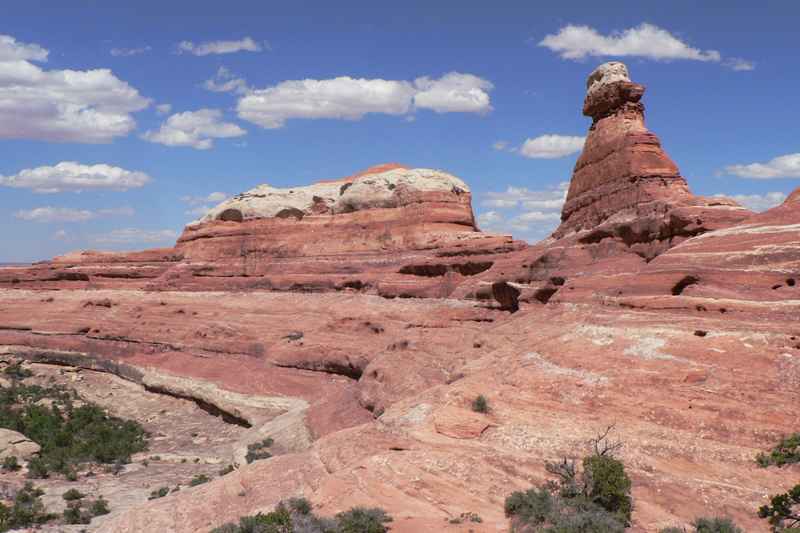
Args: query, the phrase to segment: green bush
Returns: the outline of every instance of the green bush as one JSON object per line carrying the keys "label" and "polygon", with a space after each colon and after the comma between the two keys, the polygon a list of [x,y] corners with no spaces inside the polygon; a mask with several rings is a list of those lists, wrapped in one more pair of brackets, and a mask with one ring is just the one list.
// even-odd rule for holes
{"label": "green bush", "polygon": [[760,453],[756,458],[757,464],[762,467],[776,466],[780,467],[790,464],[800,463],[800,433],[796,433],[782,439],[768,454]]}
{"label": "green bush", "polygon": [[622,533],[629,524],[633,505],[630,494],[631,482],[624,470],[624,464],[611,455],[621,445],[607,443],[607,437],[613,426],[607,429],[604,434],[591,441],[595,452],[582,461],[583,472],[579,472],[575,462],[566,458],[558,463],[546,463],[547,471],[557,477],[557,481],[552,480],[539,487],[513,493],[505,500],[505,514],[510,519],[512,531],[559,533]]}
{"label": "green bush", "polygon": [[12,378],[12,379],[21,380],[33,376],[33,372],[28,369],[21,366],[19,362],[8,365],[4,370],[4,374]]}
{"label": "green bush", "polygon": [[695,528],[696,533],[744,533],[744,530],[738,527],[728,518],[716,517],[703,517],[695,520],[693,524]]}
{"label": "green bush", "polygon": [[110,510],[107,500],[100,496],[90,505],[90,511],[93,516],[99,516],[109,514]]}
{"label": "green bush", "polygon": [[312,513],[311,505],[305,498],[293,498],[287,501],[279,503],[274,511],[266,514],[259,514],[252,516],[241,517],[238,524],[229,523],[214,529],[211,533],[383,533],[389,531],[384,524],[392,520],[382,509],[374,509],[354,508],[340,514],[334,519],[318,517]]}
{"label": "green bush", "polygon": [[489,409],[488,400],[482,395],[478,395],[472,402],[472,410],[476,412],[483,413],[488,413]]}
{"label": "green bush", "polygon": [[41,496],[45,493],[28,482],[24,487],[17,492],[14,498],[13,506],[9,507],[0,502],[0,531],[4,532],[13,529],[17,529],[26,528],[43,524],[58,517],[51,513],[47,513],[41,500]]}
{"label": "green bush", "polygon": [[71,502],[63,512],[63,519],[66,524],[90,524],[92,516],[81,508],[80,502]]}
{"label": "green bush", "polygon": [[192,487],[200,485],[206,483],[210,481],[210,479],[207,475],[203,474],[198,474],[200,475],[197,475],[189,482],[189,486]]}
{"label": "green bush", "polygon": [[151,492],[149,498],[147,499],[152,500],[164,497],[168,494],[169,494],[169,487],[163,486],[165,487],[160,487],[160,488]]}
{"label": "green bush", "polygon": [[337,514],[338,527],[337,532],[344,533],[384,533],[389,530],[384,524],[392,521],[392,518],[385,513],[385,511],[379,508],[368,508],[356,507],[345,512]]}
{"label": "green bush", "polygon": [[631,488],[631,482],[624,469],[624,465],[618,460],[606,455],[594,455],[583,459],[584,477],[587,487],[587,495],[590,500],[615,516],[627,526],[630,522],[633,504],[630,494]]}
{"label": "green bush", "polygon": [[757,513],[759,517],[768,520],[773,532],[779,532],[800,531],[800,484],[798,484],[785,493],[773,496],[772,497],[769,505],[762,506]]}
{"label": "green bush", "polygon": [[248,445],[247,450],[248,450],[245,458],[248,465],[249,464],[258,460],[267,459],[272,457],[272,454],[265,449],[271,447],[274,443],[273,439],[269,437],[261,441]]}
{"label": "green bush", "polygon": [[75,488],[71,488],[62,495],[62,498],[67,501],[80,500],[86,496]]}
{"label": "green bush", "polygon": [[[40,456],[29,461],[29,478],[46,478],[52,470],[77,479],[73,466],[86,462],[109,463],[130,461],[131,455],[146,448],[146,433],[139,424],[108,415],[97,405],[88,403],[76,408],[73,404],[76,394],[61,387],[46,388],[35,385],[25,385],[15,382],[12,387],[0,390],[0,427],[18,431],[41,446]],[[42,399],[52,400],[51,406],[35,404]]]}
{"label": "green bush", "polygon": [[8,456],[3,459],[2,468],[3,471],[8,472],[18,471],[21,467],[18,462],[17,456]]}

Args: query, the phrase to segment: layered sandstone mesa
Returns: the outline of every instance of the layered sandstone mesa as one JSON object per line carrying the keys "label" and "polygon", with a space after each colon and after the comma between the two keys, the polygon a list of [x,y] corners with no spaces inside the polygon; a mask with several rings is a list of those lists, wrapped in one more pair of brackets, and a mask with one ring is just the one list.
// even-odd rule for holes
{"label": "layered sandstone mesa", "polygon": [[646,87],[630,81],[626,66],[618,62],[609,62],[600,66],[591,73],[587,81],[587,90],[582,114],[593,118],[583,151],[576,164],[562,215],[562,224],[553,235],[556,239],[591,229],[591,235],[582,237],[584,242],[599,241],[606,237],[618,237],[648,260],[685,238],[735,223],[750,214],[731,201],[720,199],[705,199],[692,195],[677,166],[664,151],[657,136],[647,129],[644,122],[644,105],[640,102]]}
{"label": "layered sandstone mesa", "polygon": [[175,249],[184,259],[184,267],[168,272],[161,281],[160,287],[226,289],[261,288],[276,290],[315,291],[352,289],[389,296],[448,296],[464,276],[474,275],[491,267],[494,254],[521,247],[509,237],[481,233],[475,225],[469,188],[462,180],[445,172],[388,165],[341,180],[321,182],[308,186],[283,189],[262,185],[222,203],[196,222],[187,226]]}
{"label": "layered sandstone mesa", "polygon": [[482,234],[475,225],[469,187],[457,177],[439,170],[407,168],[396,164],[384,164],[339,180],[322,181],[308,186],[283,188],[261,185],[219,204],[198,220],[187,226],[174,248],[131,253],[78,252],[25,268],[0,268],[0,285],[15,288],[123,288],[157,290],[270,290],[311,292],[348,290],[371,293],[389,297],[448,297],[462,280],[491,268],[496,255],[525,246],[507,235]]}

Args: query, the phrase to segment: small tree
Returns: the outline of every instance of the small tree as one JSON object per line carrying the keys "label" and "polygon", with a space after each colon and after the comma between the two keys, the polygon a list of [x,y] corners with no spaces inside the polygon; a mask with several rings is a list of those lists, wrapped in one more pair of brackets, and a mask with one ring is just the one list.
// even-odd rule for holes
{"label": "small tree", "polygon": [[785,493],[773,496],[769,505],[762,506],[758,512],[758,516],[768,520],[773,532],[796,531],[800,531],[800,483]]}
{"label": "small tree", "polygon": [[630,522],[633,503],[630,495],[631,483],[621,462],[613,457],[613,453],[621,447],[621,443],[612,443],[608,438],[613,425],[589,442],[594,452],[582,461],[582,472],[578,471],[575,461],[565,458],[559,462],[548,462],[545,466],[547,471],[556,477],[557,481],[550,481],[541,487],[514,493],[505,500],[505,512],[512,522],[512,531],[584,532],[589,533],[621,533]]}
{"label": "small tree", "polygon": [[478,395],[472,402],[472,410],[479,413],[488,413],[489,409],[488,400],[482,395]]}

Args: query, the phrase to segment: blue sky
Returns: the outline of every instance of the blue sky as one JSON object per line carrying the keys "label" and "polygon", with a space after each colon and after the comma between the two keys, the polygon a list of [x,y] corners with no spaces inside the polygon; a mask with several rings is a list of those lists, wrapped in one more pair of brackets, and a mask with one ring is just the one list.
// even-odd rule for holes
{"label": "blue sky", "polygon": [[698,195],[730,194],[759,209],[774,205],[800,184],[800,124],[796,91],[800,80],[799,4],[795,2],[492,2],[317,2],[161,1],[113,2],[5,1],[0,35],[0,262],[39,260],[75,249],[133,249],[169,245],[198,209],[263,182],[285,187],[346,175],[375,164],[392,161],[447,170],[465,180],[473,189],[473,204],[484,227],[535,241],[554,228],[563,192],[590,121],[580,114],[587,74],[605,60],[623,60],[633,80],[646,85],[647,121]]}

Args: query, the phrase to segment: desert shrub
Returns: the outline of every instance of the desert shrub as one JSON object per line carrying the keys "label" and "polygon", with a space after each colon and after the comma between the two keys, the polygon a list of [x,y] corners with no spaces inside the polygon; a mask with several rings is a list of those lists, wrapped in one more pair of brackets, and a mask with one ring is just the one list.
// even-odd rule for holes
{"label": "desert shrub", "polygon": [[756,457],[757,464],[762,467],[776,466],[781,467],[789,464],[800,463],[800,432],[784,438],[771,450],[769,454],[761,453]]}
{"label": "desert shrub", "polygon": [[488,413],[489,409],[488,400],[482,395],[478,395],[472,402],[472,410],[476,412],[483,413]]}
{"label": "desert shrub", "polygon": [[338,523],[337,533],[383,533],[389,530],[384,524],[392,521],[392,518],[385,513],[385,511],[379,508],[369,508],[355,507],[347,511],[336,515],[336,519]]}
{"label": "desert shrub", "polygon": [[218,475],[221,476],[227,475],[229,473],[233,472],[235,468],[232,464],[230,464],[225,467],[219,470]]}
{"label": "desert shrub", "polygon": [[311,503],[305,498],[301,497],[297,497],[295,498],[290,498],[286,504],[291,511],[303,515],[307,515],[311,513],[312,509]]}
{"label": "desert shrub", "polygon": [[275,510],[269,513],[252,516],[241,517],[238,524],[228,523],[214,529],[211,533],[383,533],[389,531],[384,524],[392,520],[382,509],[374,509],[354,508],[339,514],[333,519],[316,516],[312,511],[310,503],[305,498],[294,498],[280,503]]}
{"label": "desert shrub", "polygon": [[189,482],[189,486],[192,487],[200,485],[206,483],[210,481],[210,479],[207,475],[203,474],[198,474],[200,475],[197,475]]}
{"label": "desert shrub", "polygon": [[2,470],[6,472],[11,472],[19,470],[21,467],[18,462],[17,456],[8,456],[3,459]]}
{"label": "desert shrub", "polygon": [[630,521],[633,504],[630,494],[631,484],[622,462],[613,457],[613,453],[622,445],[608,442],[608,434],[614,426],[610,426],[604,433],[591,441],[595,452],[582,461],[582,472],[578,471],[575,461],[566,458],[557,463],[546,463],[546,470],[557,478],[541,486],[513,493],[505,500],[505,514],[511,521],[512,531],[559,533],[622,533]]}
{"label": "desert shrub", "polygon": [[160,488],[151,492],[149,498],[147,499],[152,500],[164,497],[168,494],[169,494],[169,487],[163,486],[165,487],[160,487]]}
{"label": "desert shrub", "polygon": [[80,502],[71,502],[63,512],[63,519],[65,524],[90,524],[92,516],[81,507]]}
{"label": "desert shrub", "polygon": [[695,520],[693,523],[696,533],[744,533],[744,530],[736,526],[729,518],[717,517],[702,517]]}
{"label": "desert shrub", "polygon": [[467,522],[478,523],[482,523],[482,519],[477,513],[471,512],[465,512],[456,517],[449,520],[449,523],[454,524],[459,524]]}
{"label": "desert shrub", "polygon": [[34,479],[44,479],[49,477],[49,473],[47,463],[43,458],[39,457],[34,457],[29,461],[28,466],[28,470],[27,477]]}
{"label": "desert shrub", "polygon": [[9,365],[3,370],[3,373],[13,379],[20,380],[33,376],[33,372],[26,368],[22,367],[20,363],[16,362]]}
{"label": "desert shrub", "polygon": [[676,527],[668,527],[660,530],[659,533],[686,533],[686,530],[682,528]]}
{"label": "desert shrub", "polygon": [[0,502],[0,531],[6,531],[40,525],[52,520],[58,516],[51,513],[47,513],[41,500],[43,493],[40,489],[35,488],[29,481],[24,487],[17,492],[14,498],[13,506],[9,507]]}
{"label": "desert shrub", "polygon": [[99,516],[111,513],[107,500],[100,496],[90,504],[89,509],[92,516]]}
{"label": "desert shrub", "polygon": [[763,506],[757,511],[760,518],[767,519],[773,532],[793,532],[800,531],[800,484],[798,484],[785,493],[776,495],[771,497],[770,504]]}
{"label": "desert shrub", "polygon": [[63,500],[69,501],[80,500],[86,496],[75,488],[71,488],[65,492],[62,496]]}
{"label": "desert shrub", "polygon": [[[76,394],[58,386],[46,388],[35,385],[26,385],[15,382],[12,387],[0,390],[0,427],[18,431],[41,446],[40,456],[29,461],[29,476],[33,478],[45,478],[52,470],[77,479],[77,475],[73,473],[75,465],[87,462],[112,463],[117,461],[129,463],[131,455],[146,448],[146,433],[138,423],[110,416],[96,404],[88,403],[76,408],[73,404]],[[35,402],[44,399],[51,399],[51,405],[39,405]]]}
{"label": "desert shrub", "polygon": [[271,447],[274,443],[273,439],[269,437],[259,442],[253,443],[247,446],[247,453],[245,458],[248,465],[249,464],[258,460],[267,459],[272,457],[272,454],[265,449]]}
{"label": "desert shrub", "polygon": [[586,494],[590,500],[607,511],[616,515],[619,520],[625,524],[629,524],[633,505],[630,494],[631,488],[631,482],[625,471],[622,462],[610,456],[597,454],[583,459],[584,477]]}

